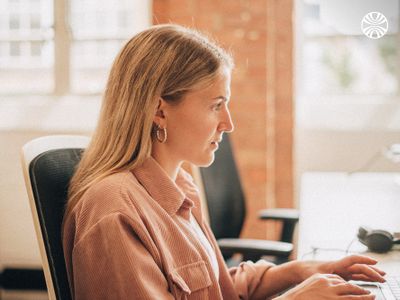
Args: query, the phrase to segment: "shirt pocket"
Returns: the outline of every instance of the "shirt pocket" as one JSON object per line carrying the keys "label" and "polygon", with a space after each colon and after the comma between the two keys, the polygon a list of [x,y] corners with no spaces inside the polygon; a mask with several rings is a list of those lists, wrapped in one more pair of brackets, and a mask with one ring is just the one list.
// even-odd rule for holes
{"label": "shirt pocket", "polygon": [[208,287],[212,285],[211,279],[204,261],[201,261],[178,267],[170,272],[169,276],[173,284],[172,291],[174,295],[175,299],[180,299],[184,300],[189,299],[208,299]]}

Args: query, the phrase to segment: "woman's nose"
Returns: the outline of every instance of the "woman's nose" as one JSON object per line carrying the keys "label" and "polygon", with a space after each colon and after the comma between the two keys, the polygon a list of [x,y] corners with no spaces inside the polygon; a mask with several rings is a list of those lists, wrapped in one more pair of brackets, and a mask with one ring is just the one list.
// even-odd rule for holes
{"label": "woman's nose", "polygon": [[234,127],[233,122],[229,111],[227,108],[225,115],[224,113],[224,118],[221,122],[219,127],[220,131],[228,132],[228,133],[233,131],[234,129]]}

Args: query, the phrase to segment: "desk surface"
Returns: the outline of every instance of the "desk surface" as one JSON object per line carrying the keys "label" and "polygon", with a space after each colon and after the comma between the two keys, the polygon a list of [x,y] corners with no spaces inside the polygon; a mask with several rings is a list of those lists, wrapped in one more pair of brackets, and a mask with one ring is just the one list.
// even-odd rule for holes
{"label": "desk surface", "polygon": [[400,273],[400,247],[396,246],[394,251],[384,255],[366,252],[367,248],[355,238],[360,225],[368,226],[377,229],[383,229],[392,232],[400,232],[400,185],[398,173],[359,173],[351,175],[344,173],[307,173],[302,176],[300,202],[300,213],[298,255],[298,259],[336,259],[346,256],[346,249],[349,249],[349,253],[359,253],[371,256],[379,260],[379,266],[387,272],[392,273],[397,270],[397,274]]}

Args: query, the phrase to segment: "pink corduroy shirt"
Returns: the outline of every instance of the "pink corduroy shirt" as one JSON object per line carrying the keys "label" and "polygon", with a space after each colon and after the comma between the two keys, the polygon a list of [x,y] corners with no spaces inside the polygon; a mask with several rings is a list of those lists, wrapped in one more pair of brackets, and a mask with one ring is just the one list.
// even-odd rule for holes
{"label": "pink corduroy shirt", "polygon": [[[63,246],[71,293],[74,299],[229,299],[250,299],[259,286],[261,277],[273,265],[264,261],[242,263],[240,266],[228,269],[218,247],[209,225],[203,220],[198,190],[191,176],[181,168],[175,183],[151,156],[138,168],[112,175],[93,185],[84,195],[77,205],[66,219],[63,230]],[[188,226],[190,213],[194,216],[216,254],[220,278],[216,278],[209,256],[198,238]]]}

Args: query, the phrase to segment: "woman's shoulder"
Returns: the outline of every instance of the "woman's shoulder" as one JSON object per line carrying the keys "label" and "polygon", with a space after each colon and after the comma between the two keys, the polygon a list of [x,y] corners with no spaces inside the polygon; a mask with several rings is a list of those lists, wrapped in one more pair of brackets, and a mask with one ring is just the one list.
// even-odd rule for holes
{"label": "woman's shoulder", "polygon": [[104,178],[93,184],[85,193],[80,201],[81,209],[88,211],[94,212],[99,215],[106,214],[115,211],[125,211],[132,212],[132,208],[133,197],[141,187],[134,176],[130,171],[120,171]]}
{"label": "woman's shoulder", "polygon": [[140,215],[135,202],[136,198],[140,198],[137,191],[140,191],[140,186],[133,174],[129,171],[121,171],[108,176],[94,183],[84,194],[71,213],[68,219],[74,227],[79,236],[83,235],[94,227],[107,226],[107,222],[112,221],[119,221],[121,216],[132,220],[139,219]]}
{"label": "woman's shoulder", "polygon": [[109,196],[107,195],[117,196],[117,195],[125,192],[131,188],[134,188],[136,179],[130,171],[120,171],[115,173],[114,173],[105,177],[98,181],[92,184],[90,188],[88,189],[86,194],[89,196],[94,195],[98,196],[100,195]]}

